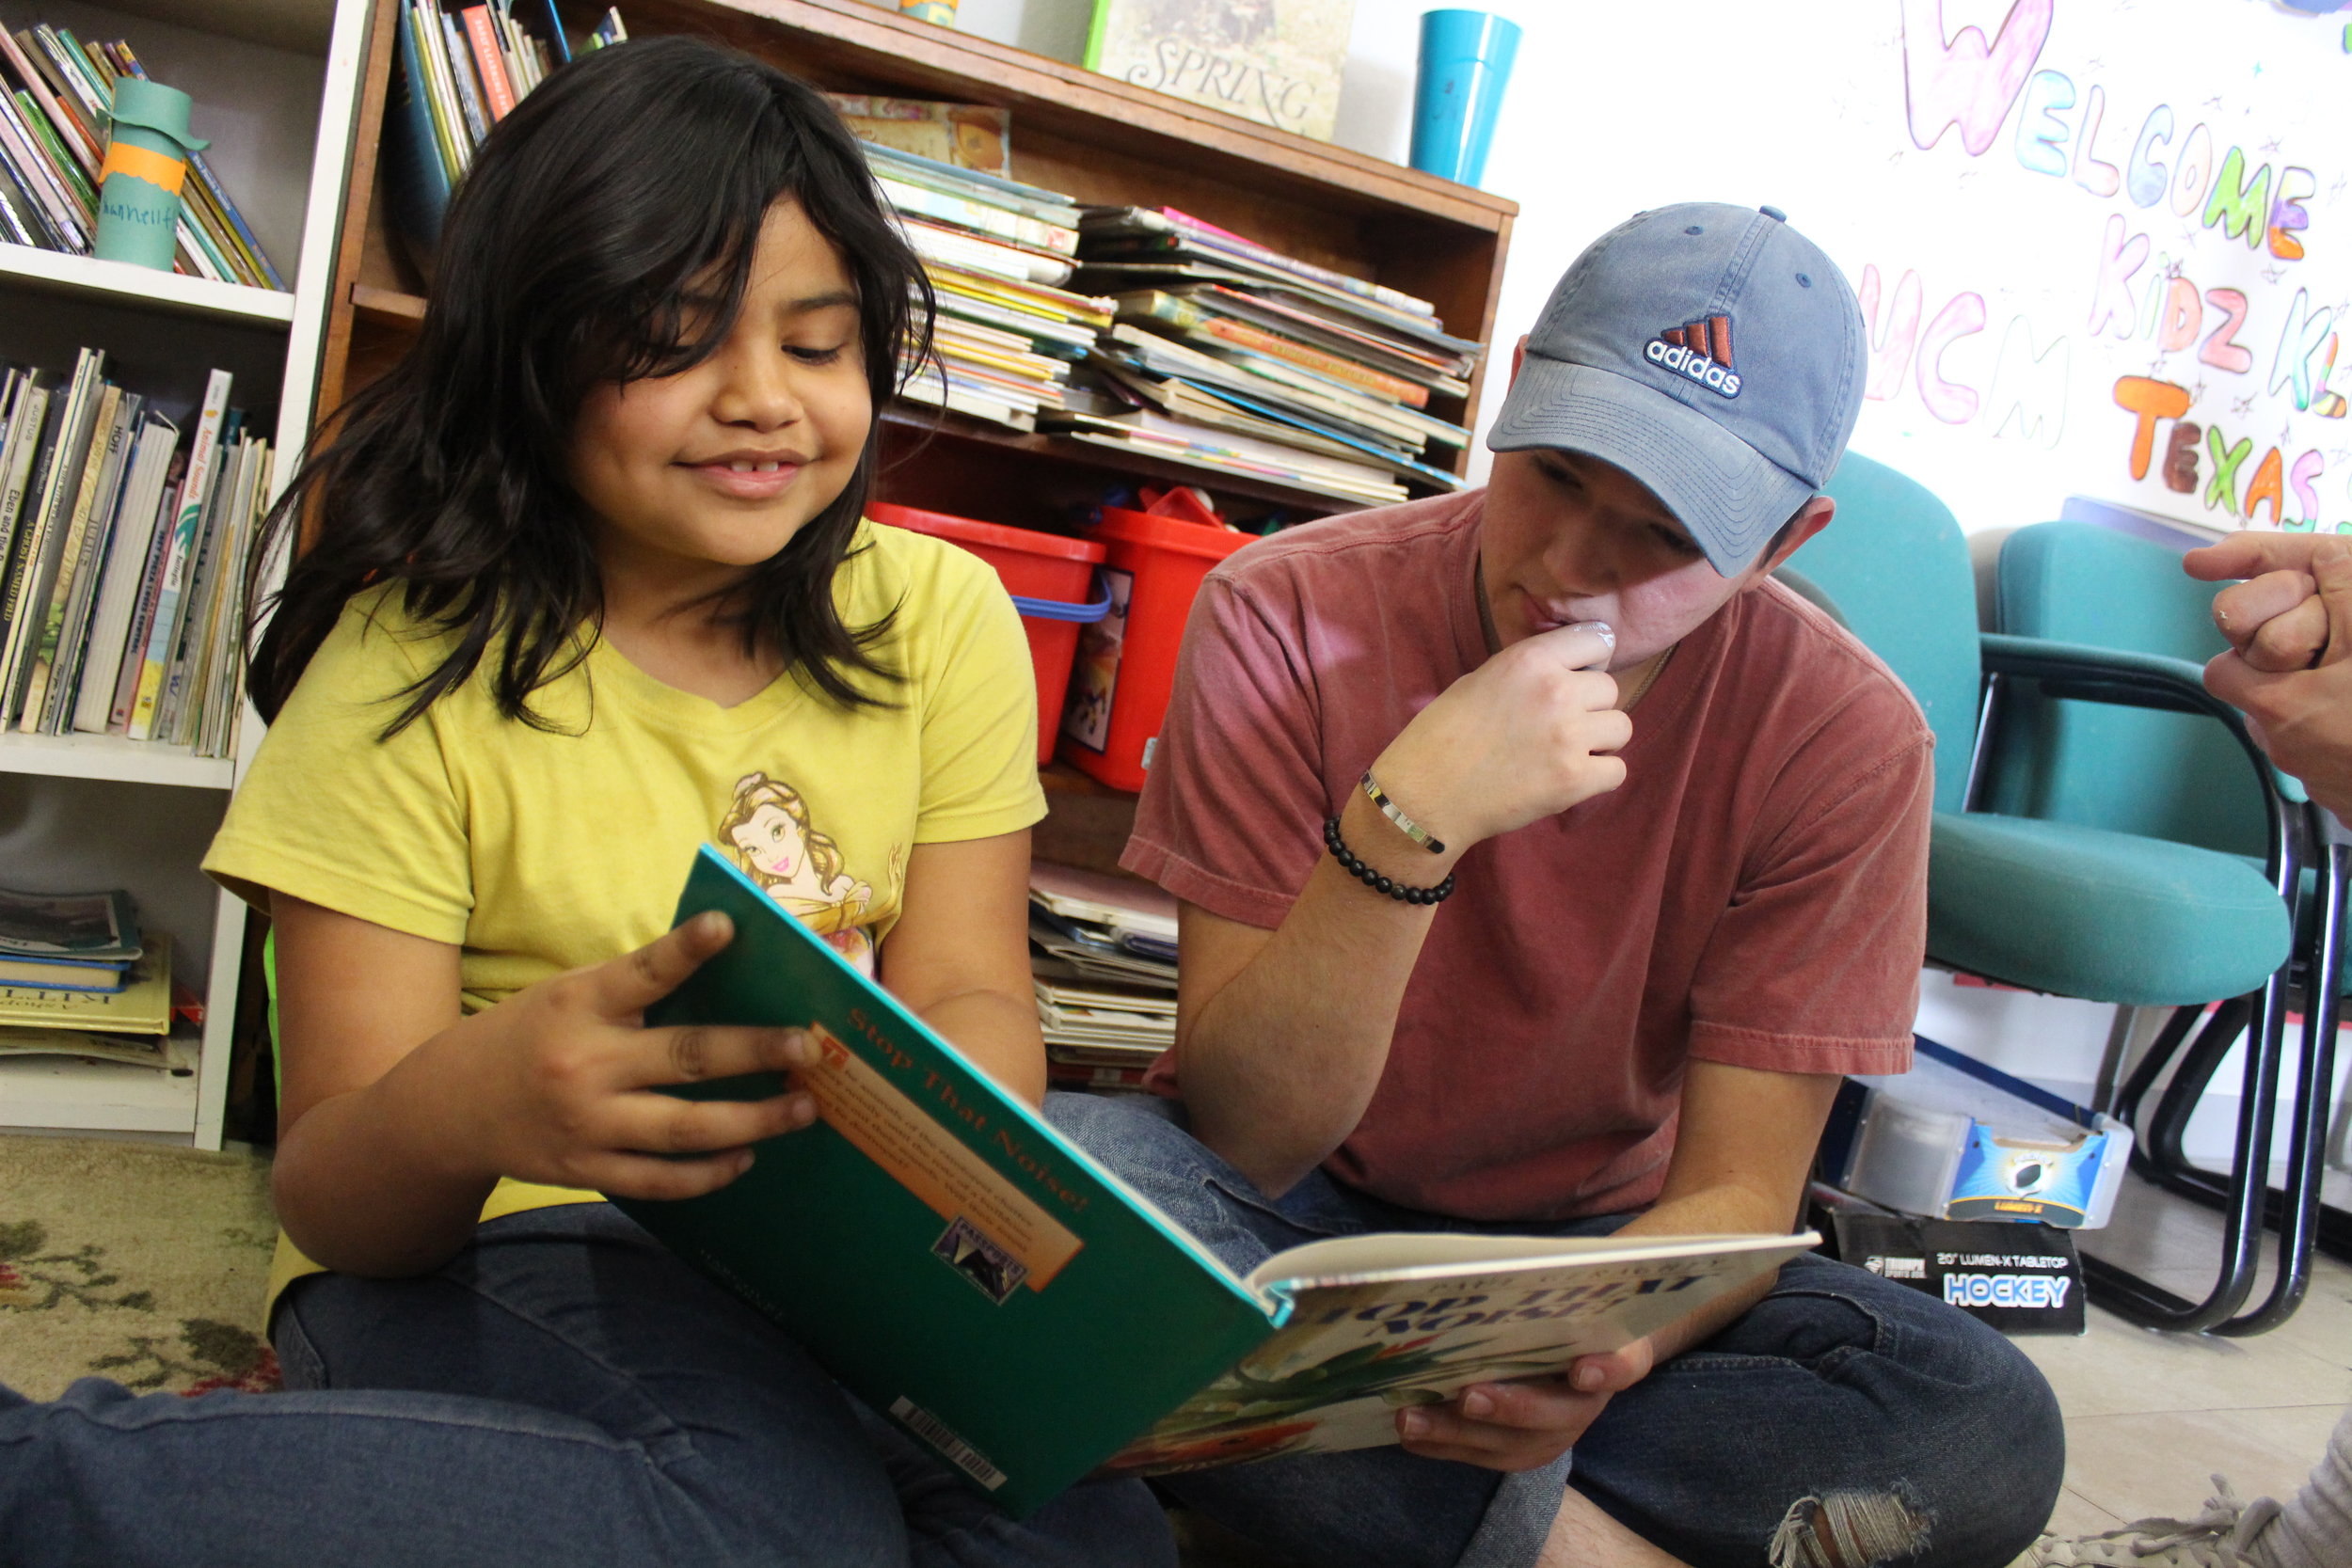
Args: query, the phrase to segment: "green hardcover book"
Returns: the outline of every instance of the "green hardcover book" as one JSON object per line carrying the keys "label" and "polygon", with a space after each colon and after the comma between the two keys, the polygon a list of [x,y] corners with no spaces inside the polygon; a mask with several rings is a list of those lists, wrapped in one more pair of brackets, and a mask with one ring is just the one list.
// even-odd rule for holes
{"label": "green hardcover book", "polygon": [[[714,1194],[680,1202],[620,1201],[653,1234],[774,1320],[871,1407],[890,1415],[1013,1514],[1025,1516],[1072,1483],[1102,1471],[1136,1474],[1391,1442],[1400,1405],[1438,1401],[1470,1382],[1556,1370],[1575,1355],[1622,1346],[1819,1242],[1808,1235],[1567,1240],[1482,1236],[1371,1235],[1294,1248],[1239,1278],[792,918],[713,848],[703,847],[676,909],[679,921],[716,908],[733,919],[736,939],[651,1010],[647,1022],[808,1026],[820,1042],[820,1064],[797,1075],[821,1106],[818,1123],[762,1144],[748,1173]],[[754,1098],[778,1092],[773,1074],[678,1087],[692,1098]]]}

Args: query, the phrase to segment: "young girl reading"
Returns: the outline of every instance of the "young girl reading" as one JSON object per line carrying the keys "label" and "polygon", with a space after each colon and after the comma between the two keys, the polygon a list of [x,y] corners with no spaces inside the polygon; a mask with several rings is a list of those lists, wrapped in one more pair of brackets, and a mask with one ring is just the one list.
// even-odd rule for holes
{"label": "young girl reading", "polygon": [[987,567],[950,546],[860,519],[875,458],[875,409],[928,340],[928,293],[848,134],[815,92],[751,58],[676,38],[604,50],[560,72],[497,126],[451,210],[422,336],[403,364],[355,400],[273,522],[307,531],[251,673],[270,731],[206,863],[275,920],[284,1082],[275,1192],[283,1226],[273,1330],[291,1393],[140,1399],[92,1379],[48,1406],[0,1392],[0,1560],[29,1563],[1057,1563],[1173,1562],[1166,1526],[1139,1483],[1084,1485],[1016,1525],[836,1386],[767,1322],[683,1266],[597,1196],[691,1196],[739,1176],[755,1142],[810,1122],[808,1099],[689,1103],[659,1085],[805,1061],[798,1032],[644,1027],[641,1012],[730,940],[723,916],[666,927],[694,846],[758,856],[785,906],[871,955],[881,980],[1015,1092],[1041,1097],[1043,1067],[1025,948],[1028,827],[1040,816],[1033,690],[1018,619]]}

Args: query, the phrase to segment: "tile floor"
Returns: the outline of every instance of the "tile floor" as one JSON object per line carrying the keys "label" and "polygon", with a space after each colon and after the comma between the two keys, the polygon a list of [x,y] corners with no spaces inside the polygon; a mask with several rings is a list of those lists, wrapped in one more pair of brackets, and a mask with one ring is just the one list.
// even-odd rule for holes
{"label": "tile floor", "polygon": [[[2065,1416],[2070,1454],[2065,1486],[2050,1528],[2055,1533],[2095,1533],[2150,1515],[2194,1516],[2209,1494],[2211,1472],[2224,1473],[2243,1497],[2289,1495],[2300,1485],[2352,1397],[2352,1267],[2320,1255],[2306,1301],[2289,1323],[2266,1335],[2238,1340],[2151,1332],[2093,1307],[2087,1335],[2080,1338],[2029,1338],[2018,1340],[2051,1380]],[[2081,1235],[2085,1247],[2177,1294],[2200,1300],[2211,1290],[2220,1252],[2218,1214],[2129,1180],[2112,1226]],[[2251,1299],[2262,1302],[2270,1283],[2267,1267]]]}

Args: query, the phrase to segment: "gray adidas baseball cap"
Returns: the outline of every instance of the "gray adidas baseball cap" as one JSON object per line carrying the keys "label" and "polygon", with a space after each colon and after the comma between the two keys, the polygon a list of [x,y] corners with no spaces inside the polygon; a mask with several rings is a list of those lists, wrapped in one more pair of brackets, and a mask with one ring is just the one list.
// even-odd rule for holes
{"label": "gray adidas baseball cap", "polygon": [[1549,447],[1589,454],[1625,470],[1652,491],[1695,538],[1718,571],[1729,577],[1746,568],[1781,525],[1827,483],[1855,425],[1864,385],[1866,342],[1858,304],[1840,269],[1773,210],[1692,202],[1642,213],[1597,240],[1576,259],[1552,293],[1529,339],[1526,357],[1486,441],[1496,452]]}

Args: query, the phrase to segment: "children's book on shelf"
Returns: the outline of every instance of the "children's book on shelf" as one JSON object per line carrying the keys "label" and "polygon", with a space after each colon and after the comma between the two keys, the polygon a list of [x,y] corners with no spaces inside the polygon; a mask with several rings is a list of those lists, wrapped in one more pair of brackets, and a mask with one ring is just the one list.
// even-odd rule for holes
{"label": "children's book on shelf", "polygon": [[1277,128],[1327,141],[1333,135],[1356,0],[1096,0],[1083,61],[1088,69]]}
{"label": "children's book on shelf", "polygon": [[0,1057],[65,1057],[167,1070],[173,1067],[172,1037],[166,1035],[99,1034],[83,1030],[0,1026]]}
{"label": "children's book on shelf", "polygon": [[[49,249],[87,255],[95,229],[96,195],[106,147],[114,83],[124,76],[146,78],[144,68],[127,40],[84,40],[69,27],[38,24],[12,33],[0,26],[0,238]],[[283,291],[285,284],[215,170],[200,152],[191,152],[177,229],[176,271],[215,280]]]}
{"label": "children's book on shelf", "polygon": [[1139,1087],[1144,1071],[1175,1042],[1178,921],[1176,900],[1154,883],[1041,862],[1032,865],[1030,879],[1032,978],[1050,1075],[1057,1082],[1090,1087]]}
{"label": "children's book on shelf", "polygon": [[183,444],[180,424],[150,397],[106,379],[104,354],[85,349],[72,373],[0,365],[0,727],[44,735],[113,734],[190,747],[199,757],[230,756],[240,712],[242,593],[250,554],[267,503],[271,444],[247,432],[244,413],[229,406],[232,378],[215,370]]}
{"label": "children's book on shelf", "polygon": [[[819,1042],[819,1063],[795,1075],[821,1107],[816,1125],[760,1144],[750,1170],[719,1192],[679,1203],[625,1201],[621,1206],[681,1255],[773,1319],[872,1407],[889,1415],[1014,1514],[1027,1514],[1071,1483],[1104,1470],[1141,1474],[1391,1442],[1400,1407],[1442,1400],[1470,1382],[1558,1370],[1574,1355],[1621,1347],[1815,1244],[1810,1234],[1561,1240],[1475,1236],[1378,1236],[1312,1243],[1237,1276],[787,913],[715,851],[700,850],[676,910],[680,919],[720,909],[734,921],[735,940],[651,1010],[647,1022],[806,1026]],[[678,1087],[690,1098],[746,1098],[777,1092],[773,1074]]]}
{"label": "children's book on shelf", "polygon": [[58,894],[24,893],[0,888],[0,986],[52,991],[117,992],[123,990],[144,948],[135,905],[124,890]]}
{"label": "children's book on shelf", "polygon": [[[554,71],[575,56],[554,0],[482,0],[448,5],[442,0],[395,0],[400,7],[397,40],[399,67],[390,89],[385,135],[393,218],[400,233],[429,251],[437,243],[450,196],[491,128]],[[578,42],[582,54],[626,40],[628,35],[616,7],[608,10]]]}
{"label": "children's book on shelf", "polygon": [[126,963],[141,956],[141,929],[135,905],[127,892],[119,890],[57,894],[27,893],[0,888],[0,957],[94,962]]}
{"label": "children's book on shelf", "polygon": [[987,105],[925,101],[867,94],[830,93],[825,94],[850,131],[862,140],[954,166],[1000,177],[1009,176],[1009,110]]}
{"label": "children's book on shelf", "polygon": [[1445,333],[1430,302],[1304,261],[1171,207],[1090,207],[1081,214],[1079,261],[1072,285],[1105,295],[1118,319],[1098,340],[1074,383],[1089,396],[1041,416],[1041,426],[1089,444],[1120,447],[1208,468],[1267,478],[1339,499],[1375,504],[1465,483],[1429,453],[1463,450],[1470,433],[1455,417],[1482,357],[1479,344]]}
{"label": "children's book on shelf", "polygon": [[168,1033],[172,1012],[170,974],[171,946],[169,936],[158,933],[147,939],[138,957],[132,960],[122,985],[112,990],[70,990],[0,979],[0,1026],[14,1028],[61,1029],[106,1034],[162,1035]]}

